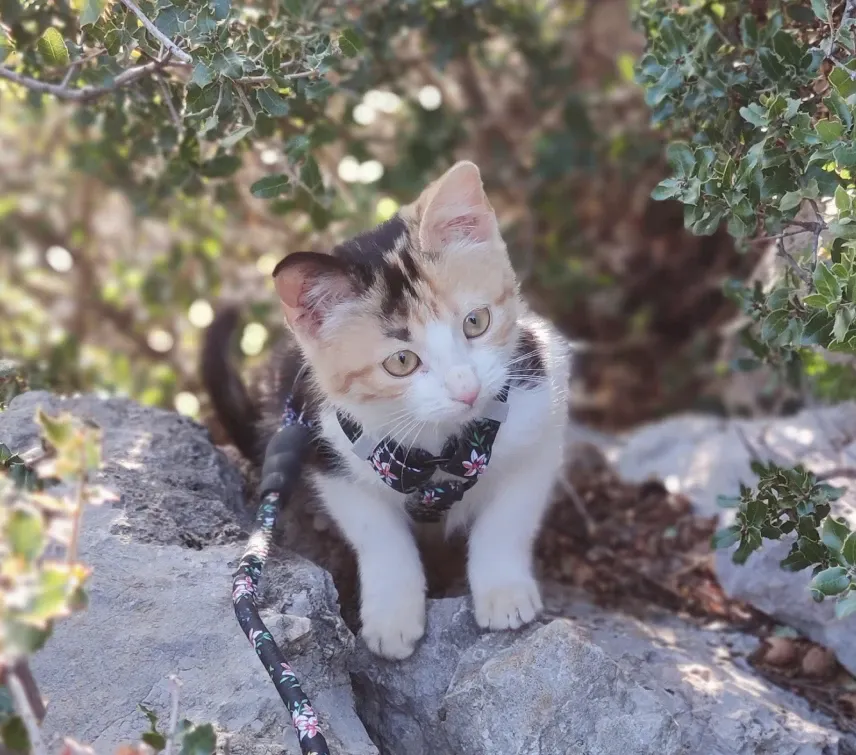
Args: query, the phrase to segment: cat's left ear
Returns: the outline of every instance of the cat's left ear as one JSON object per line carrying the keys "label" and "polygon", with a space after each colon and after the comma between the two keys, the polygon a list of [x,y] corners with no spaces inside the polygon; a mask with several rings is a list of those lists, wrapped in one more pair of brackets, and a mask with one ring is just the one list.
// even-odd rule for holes
{"label": "cat's left ear", "polygon": [[455,242],[489,242],[500,236],[494,211],[484,191],[479,169],[473,162],[461,161],[448,170],[429,190],[431,194],[423,213],[419,231],[422,249],[438,251]]}
{"label": "cat's left ear", "polygon": [[310,252],[296,252],[287,256],[277,264],[273,272],[275,286],[283,305],[288,323],[294,330],[311,337],[317,336],[321,327],[333,314],[339,305],[354,298],[358,295],[347,268],[341,260],[330,255]]}

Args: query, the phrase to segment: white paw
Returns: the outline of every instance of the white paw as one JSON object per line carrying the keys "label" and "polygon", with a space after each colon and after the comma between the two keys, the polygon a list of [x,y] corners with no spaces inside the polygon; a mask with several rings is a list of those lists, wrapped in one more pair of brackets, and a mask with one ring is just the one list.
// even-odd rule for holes
{"label": "white paw", "polygon": [[473,597],[476,621],[480,627],[492,630],[516,629],[534,620],[543,607],[537,583],[531,578],[524,581],[492,587],[474,592]]}
{"label": "white paw", "polygon": [[425,631],[425,600],[423,590],[418,590],[413,594],[400,596],[396,599],[388,599],[381,602],[369,601],[363,603],[361,611],[363,640],[373,653],[392,660],[403,660],[411,655]]}

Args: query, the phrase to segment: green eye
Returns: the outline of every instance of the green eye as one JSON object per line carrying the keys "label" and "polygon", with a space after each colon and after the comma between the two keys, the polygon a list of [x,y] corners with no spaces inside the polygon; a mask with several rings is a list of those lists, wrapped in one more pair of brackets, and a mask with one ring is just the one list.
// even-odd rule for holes
{"label": "green eye", "polygon": [[382,364],[385,370],[391,375],[395,377],[405,377],[413,373],[420,365],[421,361],[417,354],[409,350],[401,350],[387,357]]}
{"label": "green eye", "polygon": [[483,335],[487,330],[491,321],[490,310],[486,307],[472,310],[465,318],[463,325],[463,331],[467,338],[472,339]]}

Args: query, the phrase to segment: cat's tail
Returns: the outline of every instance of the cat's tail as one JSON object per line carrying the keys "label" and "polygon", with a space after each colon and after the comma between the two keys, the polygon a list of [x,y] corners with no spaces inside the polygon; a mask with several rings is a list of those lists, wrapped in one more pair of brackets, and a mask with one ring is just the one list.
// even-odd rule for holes
{"label": "cat's tail", "polygon": [[206,331],[201,358],[201,378],[213,406],[217,418],[232,442],[245,457],[254,462],[259,462],[261,458],[260,450],[261,440],[258,433],[259,411],[252,401],[239,373],[229,358],[230,344],[238,325],[239,315],[236,307],[227,307],[220,311]]}

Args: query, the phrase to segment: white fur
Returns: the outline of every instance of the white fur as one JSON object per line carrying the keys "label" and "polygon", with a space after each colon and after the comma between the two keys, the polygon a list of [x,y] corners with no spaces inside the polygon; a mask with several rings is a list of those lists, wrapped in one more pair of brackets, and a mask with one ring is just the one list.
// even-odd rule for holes
{"label": "white fur", "polygon": [[[491,630],[513,629],[534,619],[542,604],[533,572],[532,550],[564,456],[570,354],[563,340],[542,321],[529,318],[543,347],[547,380],[531,390],[512,389],[509,399],[509,414],[498,433],[489,467],[477,484],[448,512],[446,531],[469,527],[468,573],[477,622]],[[397,660],[411,655],[425,628],[425,578],[408,517],[403,508],[404,496],[386,486],[368,462],[357,457],[338,423],[332,405],[322,412],[322,430],[326,439],[347,459],[348,475],[331,478],[319,473],[314,481],[324,504],[356,551],[361,582],[363,637],[374,652]],[[443,379],[448,371],[464,363],[475,372],[482,386],[482,400],[496,394],[505,382],[512,354],[467,343],[453,330],[460,326],[435,323],[426,329],[421,351],[430,368],[416,379],[408,396],[408,409],[424,422],[420,430],[404,427],[394,436],[406,446],[413,444],[437,454],[446,438],[472,417],[478,415],[479,401],[472,410],[450,398]],[[378,440],[391,430],[389,418],[374,416],[364,407],[346,407]]]}

